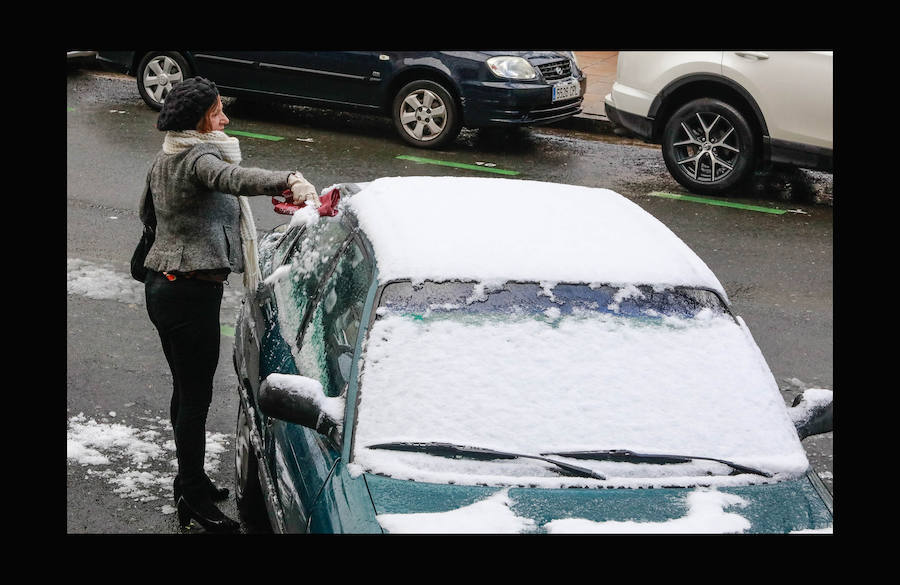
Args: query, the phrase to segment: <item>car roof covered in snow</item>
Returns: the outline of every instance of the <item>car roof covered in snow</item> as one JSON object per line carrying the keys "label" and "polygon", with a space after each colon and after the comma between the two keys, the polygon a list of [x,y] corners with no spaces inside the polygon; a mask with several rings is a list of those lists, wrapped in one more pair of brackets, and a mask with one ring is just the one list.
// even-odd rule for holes
{"label": "car roof covered in snow", "polygon": [[421,281],[469,280],[490,283],[507,281],[604,284],[642,284],[709,288],[728,300],[723,287],[705,263],[665,225],[636,204],[612,190],[526,180],[464,177],[389,177],[362,184],[359,192],[347,199],[346,206],[355,216],[374,247],[380,283],[400,278]]}

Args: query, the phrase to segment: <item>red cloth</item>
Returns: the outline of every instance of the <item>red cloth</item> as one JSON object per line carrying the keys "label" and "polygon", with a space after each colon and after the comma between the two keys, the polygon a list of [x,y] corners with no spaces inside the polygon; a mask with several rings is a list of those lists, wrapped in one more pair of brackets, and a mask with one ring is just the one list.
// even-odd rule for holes
{"label": "red cloth", "polygon": [[[320,197],[321,204],[318,210],[320,216],[337,216],[340,197],[339,189],[335,187],[327,193]],[[291,215],[306,205],[305,202],[298,205],[287,201],[291,195],[291,190],[285,190],[282,194],[286,200],[281,202],[277,197],[272,197],[272,202],[275,212],[280,214]]]}

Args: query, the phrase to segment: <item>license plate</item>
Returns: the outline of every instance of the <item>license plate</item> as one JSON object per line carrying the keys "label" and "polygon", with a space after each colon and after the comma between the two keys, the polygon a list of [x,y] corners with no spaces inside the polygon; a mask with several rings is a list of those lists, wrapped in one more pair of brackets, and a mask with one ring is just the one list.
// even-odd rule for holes
{"label": "license plate", "polygon": [[574,98],[580,96],[580,83],[576,80],[570,80],[558,83],[552,86],[552,102]]}

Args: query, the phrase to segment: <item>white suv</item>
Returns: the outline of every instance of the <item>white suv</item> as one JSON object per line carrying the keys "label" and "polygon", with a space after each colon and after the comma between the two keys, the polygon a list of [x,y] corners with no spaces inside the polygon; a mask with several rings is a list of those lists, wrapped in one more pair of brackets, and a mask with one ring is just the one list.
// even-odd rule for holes
{"label": "white suv", "polygon": [[605,96],[606,113],[613,124],[623,128],[649,142],[660,144],[666,165],[673,177],[691,192],[721,195],[745,180],[763,163],[785,163],[804,168],[833,172],[833,51],[703,51],[687,52],[665,51],[660,52],[622,52],[618,54],[617,77],[610,94]]}

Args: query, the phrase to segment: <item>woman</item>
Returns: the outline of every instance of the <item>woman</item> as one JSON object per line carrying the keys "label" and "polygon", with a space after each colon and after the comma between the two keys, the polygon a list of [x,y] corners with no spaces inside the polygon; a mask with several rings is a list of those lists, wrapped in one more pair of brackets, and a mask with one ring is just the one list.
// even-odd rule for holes
{"label": "woman", "polygon": [[244,196],[274,196],[289,188],[295,201],[320,205],[314,187],[297,171],[272,171],[238,166],[241,160],[239,141],[223,132],[228,120],[215,84],[198,76],[177,84],[167,96],[157,121],[157,129],[166,132],[163,147],[152,162],[140,212],[144,223],[153,212],[146,199],[151,198],[156,217],[156,239],[144,263],[149,272],[144,285],[148,315],[158,331],[174,382],[169,411],[174,432],[178,467],[174,491],[179,523],[184,529],[192,518],[211,532],[234,532],[240,525],[220,511],[213,502],[227,499],[228,489],[217,488],[204,472],[206,420],[211,401],[213,380],[219,356],[220,326],[219,316],[224,284],[229,273],[255,269],[254,226]]}

